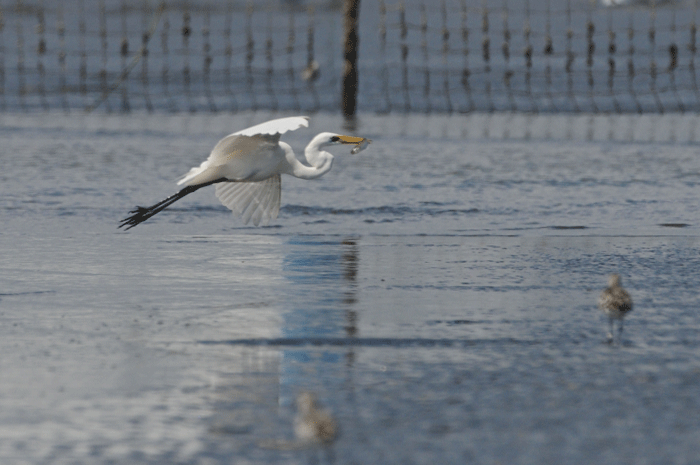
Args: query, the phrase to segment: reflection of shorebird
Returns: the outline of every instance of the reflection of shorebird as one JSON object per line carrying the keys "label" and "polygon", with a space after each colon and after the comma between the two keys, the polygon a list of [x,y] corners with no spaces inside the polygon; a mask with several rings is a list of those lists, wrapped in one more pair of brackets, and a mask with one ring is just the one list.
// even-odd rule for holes
{"label": "reflection of shorebird", "polygon": [[621,337],[623,329],[623,320],[626,315],[632,311],[633,303],[629,294],[621,285],[621,277],[617,274],[611,274],[608,281],[608,286],[601,294],[598,300],[598,307],[608,316],[610,324],[610,331],[608,336],[611,341],[614,339],[613,328],[613,320],[619,320],[619,333]]}
{"label": "reflection of shorebird", "polygon": [[299,440],[307,443],[312,442],[330,443],[337,437],[337,424],[328,411],[319,407],[317,403],[315,395],[309,392],[304,392],[298,396],[296,401],[298,412],[294,422],[294,431],[296,436]]}
{"label": "reflection of shorebird", "polygon": [[[314,449],[319,445],[328,446],[338,437],[338,426],[329,411],[320,407],[314,394],[310,392],[303,392],[296,398],[297,413],[293,425],[295,440],[277,439],[264,439],[258,442],[259,446],[267,449],[282,450],[291,450]],[[331,449],[325,449],[330,454]]]}

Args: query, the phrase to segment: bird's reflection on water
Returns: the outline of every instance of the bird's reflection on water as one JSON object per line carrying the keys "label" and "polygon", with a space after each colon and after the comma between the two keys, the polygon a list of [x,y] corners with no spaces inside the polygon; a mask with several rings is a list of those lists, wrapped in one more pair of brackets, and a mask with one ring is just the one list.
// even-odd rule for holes
{"label": "bird's reflection on water", "polygon": [[[280,297],[280,305],[290,305],[282,314],[279,339],[270,339],[268,344],[246,344],[241,341],[229,341],[223,345],[244,354],[241,367],[231,367],[235,373],[222,375],[222,385],[218,387],[220,395],[215,404],[210,432],[219,435],[224,434],[241,440],[252,439],[256,446],[265,450],[290,451],[322,447],[323,451],[309,452],[311,462],[333,462],[332,445],[342,427],[342,419],[337,416],[336,406],[351,403],[353,396],[353,368],[357,347],[353,344],[314,344],[320,340],[344,340],[359,337],[359,313],[356,308],[359,299],[357,282],[360,262],[358,238],[347,238],[333,242],[299,239],[288,242],[282,261],[281,271],[290,284],[285,290],[296,294],[288,298]],[[308,434],[317,430],[313,424],[316,418],[323,418],[325,423],[313,438]],[[296,341],[300,344],[274,344],[275,340]],[[261,403],[267,406],[265,414],[261,414]],[[252,412],[258,412],[253,419]]]}
{"label": "bird's reflection on water", "polygon": [[[294,282],[294,288],[314,296],[315,305],[293,308],[287,313],[281,336],[296,339],[301,341],[319,338],[354,338],[359,336],[358,322],[359,316],[355,307],[358,301],[357,278],[360,258],[357,238],[345,238],[338,243],[318,242],[310,241],[305,243],[306,247],[290,253],[285,257],[284,266],[288,278]],[[313,378],[307,379],[306,375],[311,370],[319,370],[318,377],[323,378],[325,387],[331,392],[336,391],[329,385],[345,378],[341,372],[352,367],[355,348],[350,345],[345,348],[324,346],[287,347],[281,350],[283,362],[281,370],[290,377],[285,377],[289,385],[317,390]],[[339,363],[343,357],[340,350],[346,350],[345,356],[346,367]],[[310,366],[314,360],[321,361],[322,365]],[[317,248],[319,253],[310,252]],[[289,403],[290,396],[283,403]]]}

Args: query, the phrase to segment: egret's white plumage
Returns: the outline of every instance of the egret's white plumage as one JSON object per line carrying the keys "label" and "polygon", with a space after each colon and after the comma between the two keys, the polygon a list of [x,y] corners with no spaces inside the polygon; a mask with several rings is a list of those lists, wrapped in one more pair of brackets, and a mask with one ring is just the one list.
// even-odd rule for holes
{"label": "egret's white plumage", "polygon": [[186,195],[202,187],[215,184],[216,195],[224,205],[240,216],[246,224],[251,221],[256,225],[266,225],[278,215],[281,198],[281,174],[287,174],[303,179],[319,178],[332,168],[333,156],[322,149],[328,146],[342,144],[354,145],[353,154],[367,147],[371,140],[359,137],[347,136],[326,132],[318,134],[307,146],[304,153],[308,165],[301,163],[295,156],[290,146],[280,140],[281,134],[308,126],[308,116],[275,119],[228,135],[217,143],[206,160],[186,173],[177,184],[186,186],[178,193],[150,207],[138,207],[132,211],[133,215],[123,220],[119,227],[125,226],[129,229],[146,220]]}
{"label": "egret's white plumage", "polygon": [[309,118],[305,116],[295,116],[276,119],[258,124],[234,133],[231,135],[243,135],[247,136],[264,135],[270,135],[283,134],[289,131],[293,131],[302,127],[308,127],[309,123]]}
{"label": "egret's white plumage", "polygon": [[281,200],[281,175],[276,175],[263,181],[257,182],[224,182],[215,184],[215,194],[222,204],[241,217],[245,225],[252,220],[254,225],[266,225],[278,216]]}
{"label": "egret's white plumage", "polygon": [[179,181],[177,185],[193,185],[211,181],[223,177],[232,180],[260,181],[266,179],[279,163],[279,156],[284,155],[284,151],[280,151],[280,136],[284,133],[308,126],[308,117],[289,117],[269,121],[231,134],[220,140],[212,150],[208,158],[198,167],[194,167]]}

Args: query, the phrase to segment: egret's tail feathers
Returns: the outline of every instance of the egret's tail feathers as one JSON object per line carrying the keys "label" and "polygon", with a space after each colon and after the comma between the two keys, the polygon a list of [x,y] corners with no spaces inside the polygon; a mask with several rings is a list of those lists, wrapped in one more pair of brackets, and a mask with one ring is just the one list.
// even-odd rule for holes
{"label": "egret's tail feathers", "polygon": [[177,181],[177,185],[182,185],[187,183],[187,182],[192,180],[195,176],[201,172],[201,167],[193,167],[184,175]]}
{"label": "egret's tail feathers", "polygon": [[208,179],[203,181],[195,179],[209,167],[206,161],[199,166],[191,168],[177,183],[177,185],[194,185],[209,181]]}
{"label": "egret's tail feathers", "polygon": [[216,184],[216,195],[222,204],[240,216],[245,224],[252,221],[255,226],[268,224],[278,216],[281,200],[281,179],[279,174],[263,181],[257,182],[224,182]]}

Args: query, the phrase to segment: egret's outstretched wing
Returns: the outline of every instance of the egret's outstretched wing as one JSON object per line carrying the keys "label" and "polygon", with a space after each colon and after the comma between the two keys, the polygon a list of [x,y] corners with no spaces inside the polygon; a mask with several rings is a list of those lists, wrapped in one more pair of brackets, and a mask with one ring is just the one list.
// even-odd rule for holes
{"label": "egret's outstretched wing", "polygon": [[199,166],[193,168],[178,181],[178,185],[195,185],[224,177],[232,180],[241,181],[247,180],[251,175],[264,171],[267,167],[267,162],[278,163],[272,158],[279,147],[279,135],[257,135],[253,136],[235,135],[229,135],[219,141],[212,150],[208,158]]}
{"label": "egret's outstretched wing", "polygon": [[178,185],[196,185],[224,177],[230,179],[243,181],[254,175],[276,167],[278,161],[273,157],[279,149],[279,140],[282,133],[308,126],[308,117],[299,116],[277,119],[260,124],[229,135],[220,140],[212,150],[208,158],[198,166],[193,168],[178,181]]}
{"label": "egret's outstretched wing", "polygon": [[262,135],[272,135],[281,134],[298,129],[302,127],[308,127],[309,121],[308,123],[309,118],[305,116],[297,116],[293,117],[289,117],[276,119],[265,122],[231,134],[232,135],[243,135],[247,136]]}
{"label": "egret's outstretched wing", "polygon": [[280,209],[281,197],[281,178],[279,174],[260,182],[223,182],[215,184],[216,194],[221,203],[240,216],[245,224],[252,220],[254,226],[265,225],[277,218]]}

